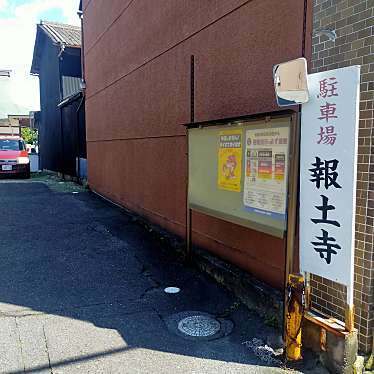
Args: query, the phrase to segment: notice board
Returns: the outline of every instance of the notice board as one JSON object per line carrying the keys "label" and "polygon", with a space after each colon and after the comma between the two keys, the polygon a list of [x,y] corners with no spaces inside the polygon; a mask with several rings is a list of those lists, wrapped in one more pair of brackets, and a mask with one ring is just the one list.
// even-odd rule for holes
{"label": "notice board", "polygon": [[188,196],[190,209],[194,210],[243,226],[282,238],[287,227],[287,196],[291,117],[282,117],[268,120],[234,121],[223,124],[211,123],[207,126],[188,128],[189,166],[189,189]]}

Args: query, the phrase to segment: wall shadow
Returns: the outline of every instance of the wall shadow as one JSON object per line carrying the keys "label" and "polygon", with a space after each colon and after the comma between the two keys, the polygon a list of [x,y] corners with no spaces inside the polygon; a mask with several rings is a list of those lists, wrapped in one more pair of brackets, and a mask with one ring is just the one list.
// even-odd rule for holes
{"label": "wall shadow", "polygon": [[[99,358],[126,355],[138,348],[190,357],[249,365],[269,366],[250,352],[242,343],[255,337],[266,341],[267,336],[277,334],[274,330],[264,325],[262,320],[242,306],[229,309],[237,301],[225,289],[178,258],[163,239],[159,240],[130,215],[87,192],[77,194],[52,192],[44,183],[0,183],[0,203],[6,216],[0,228],[1,245],[0,258],[0,318],[14,318],[19,319],[22,339],[22,324],[36,330],[42,325],[46,333],[46,343],[51,346],[59,346],[63,356],[50,357],[52,367],[59,367],[91,361]],[[216,340],[206,341],[186,340],[169,330],[164,321],[168,316],[185,311],[201,311],[215,315],[226,314],[235,325],[231,334]],[[181,288],[181,292],[175,295],[169,295],[164,292],[166,286],[176,286]],[[47,368],[42,365],[32,365],[25,373],[35,373]],[[77,356],[76,351],[86,344],[88,351]],[[106,344],[113,332],[115,347]],[[81,333],[81,341],[71,338]],[[61,337],[59,331],[65,331]]]}

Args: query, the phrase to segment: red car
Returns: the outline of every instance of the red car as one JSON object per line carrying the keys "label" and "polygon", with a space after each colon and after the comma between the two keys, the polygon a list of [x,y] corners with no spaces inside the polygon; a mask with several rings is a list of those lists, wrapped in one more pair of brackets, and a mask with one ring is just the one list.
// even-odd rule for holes
{"label": "red car", "polygon": [[25,144],[22,138],[17,136],[0,136],[0,175],[17,175],[24,178],[30,178],[30,162],[28,154]]}

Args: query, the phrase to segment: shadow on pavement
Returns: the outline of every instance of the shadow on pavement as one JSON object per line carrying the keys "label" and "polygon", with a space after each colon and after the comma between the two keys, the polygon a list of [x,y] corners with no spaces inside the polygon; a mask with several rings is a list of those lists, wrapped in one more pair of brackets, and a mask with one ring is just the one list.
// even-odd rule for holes
{"label": "shadow on pavement", "polygon": [[[242,372],[284,372],[278,368],[270,369],[241,343],[254,337],[265,339],[273,330],[264,326],[263,321],[243,307],[238,308],[228,317],[234,322],[234,329],[230,335],[211,341],[186,340],[167,329],[164,319],[175,313],[187,311],[200,311],[217,315],[228,309],[236,300],[224,289],[202,274],[182,263],[166,245],[155,239],[129,215],[87,192],[77,194],[52,192],[44,183],[0,183],[0,203],[3,214],[0,232],[1,241],[0,262],[0,321],[2,328],[0,334],[0,355],[8,354],[8,359],[0,359],[0,372],[6,373],[54,373],[171,372],[175,373]],[[172,295],[166,294],[163,289],[168,286],[178,286],[182,292]]]}
{"label": "shadow on pavement", "polygon": [[[127,347],[126,348],[110,350],[88,355],[81,356],[77,358],[66,359],[59,361],[53,363],[53,368],[57,369],[61,367],[64,367],[100,358],[109,356],[114,355],[125,352],[132,349]],[[7,373],[12,374],[30,373],[29,374],[35,373],[39,373],[43,371],[47,370],[51,371],[51,365],[49,364],[47,365],[40,365],[29,369],[25,369],[21,371],[12,371]]]}

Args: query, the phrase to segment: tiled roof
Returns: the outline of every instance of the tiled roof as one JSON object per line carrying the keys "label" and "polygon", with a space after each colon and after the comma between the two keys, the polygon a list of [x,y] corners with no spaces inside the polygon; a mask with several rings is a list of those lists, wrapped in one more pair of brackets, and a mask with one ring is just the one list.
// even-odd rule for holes
{"label": "tiled roof", "polygon": [[41,56],[44,46],[45,42],[49,40],[51,43],[63,46],[69,48],[81,48],[81,28],[78,26],[74,26],[55,22],[41,21],[40,24],[37,24],[37,32],[35,41],[33,57],[31,69],[31,74],[39,74],[40,64],[40,60]]}
{"label": "tiled roof", "polygon": [[43,21],[40,22],[40,27],[55,43],[59,43],[64,44],[71,47],[81,47],[81,28],[78,26],[74,26],[65,24]]}

